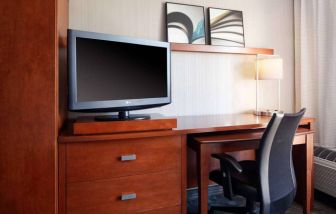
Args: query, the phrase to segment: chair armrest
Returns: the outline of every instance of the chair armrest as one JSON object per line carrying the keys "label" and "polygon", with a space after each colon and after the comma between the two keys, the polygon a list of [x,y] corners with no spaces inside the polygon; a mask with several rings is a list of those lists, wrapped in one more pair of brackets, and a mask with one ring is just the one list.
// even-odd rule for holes
{"label": "chair armrest", "polygon": [[220,160],[221,164],[221,169],[222,167],[226,168],[230,168],[228,169],[236,171],[240,173],[244,170],[243,169],[242,167],[239,163],[235,158],[231,156],[224,153],[220,154],[212,154],[212,158],[213,157]]}

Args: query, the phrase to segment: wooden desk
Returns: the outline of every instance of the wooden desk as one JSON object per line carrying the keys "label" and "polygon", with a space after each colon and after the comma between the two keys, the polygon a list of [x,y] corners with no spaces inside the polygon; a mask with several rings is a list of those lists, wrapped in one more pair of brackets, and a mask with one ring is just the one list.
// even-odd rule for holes
{"label": "wooden desk", "polygon": [[[189,136],[188,147],[195,151],[197,156],[197,169],[199,200],[199,213],[203,214],[208,213],[208,192],[210,165],[211,154],[221,152],[232,152],[246,150],[257,149],[261,137],[264,129],[268,123],[270,118],[265,116],[259,117],[249,114],[240,114],[238,115],[200,116],[196,117],[182,117],[178,118],[178,129],[189,135],[196,137],[197,141],[193,140]],[[312,183],[313,167],[313,127],[314,119],[310,118],[303,118],[294,140],[293,157],[298,185],[297,200],[302,204],[304,213],[310,213],[313,199],[313,187]],[[197,136],[201,133],[213,134],[207,137]]]}
{"label": "wooden desk", "polygon": [[[106,209],[126,213],[145,213],[181,213],[185,214],[187,210],[187,199],[186,195],[187,183],[187,171],[192,171],[197,166],[199,189],[200,213],[207,213],[208,187],[209,182],[208,173],[211,168],[210,159],[210,154],[214,152],[239,152],[258,148],[258,142],[263,130],[269,122],[270,117],[258,117],[251,114],[238,114],[234,115],[192,116],[177,117],[177,129],[170,130],[133,132],[109,134],[85,135],[75,135],[65,132],[59,137],[59,213],[92,213],[93,210],[84,210],[85,206],[90,207],[95,207],[94,213],[105,213]],[[304,208],[304,213],[310,213],[313,198],[312,191],[313,139],[313,132],[314,118],[303,118],[300,124],[300,129],[294,141],[294,163],[297,176],[298,189],[297,198]],[[145,184],[139,184],[133,188],[139,192],[139,199],[123,203],[115,196],[121,192],[115,190],[116,186],[128,188],[129,179],[134,179],[140,176],[149,181]],[[211,134],[215,140],[225,134],[230,134],[231,138],[219,143],[208,142],[204,143],[198,143],[191,140],[195,136],[200,137]],[[127,167],[119,168],[119,155],[130,154],[137,153],[142,161],[130,162]],[[166,188],[155,188],[156,194],[153,194],[152,185],[168,175],[175,175],[164,182]],[[192,153],[197,153],[197,164],[189,166],[189,162],[193,163],[191,156],[187,155],[187,143]],[[148,148],[156,148],[155,159],[148,155]],[[171,196],[169,201],[166,197],[168,192]],[[157,151],[158,147],[162,148],[159,155]],[[162,158],[166,161],[164,166]],[[158,173],[162,177],[157,177]]]}

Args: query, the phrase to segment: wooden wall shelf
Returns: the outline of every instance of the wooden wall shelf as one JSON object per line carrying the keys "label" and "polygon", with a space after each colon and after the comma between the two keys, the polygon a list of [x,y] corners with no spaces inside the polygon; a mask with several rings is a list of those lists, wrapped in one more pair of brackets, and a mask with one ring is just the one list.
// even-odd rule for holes
{"label": "wooden wall shelf", "polygon": [[175,43],[171,43],[171,51],[190,52],[196,52],[213,53],[232,54],[236,54],[253,55],[262,54],[273,55],[274,53],[274,49],[262,48],[249,48],[233,47],[229,47],[210,45],[203,45],[187,44]]}

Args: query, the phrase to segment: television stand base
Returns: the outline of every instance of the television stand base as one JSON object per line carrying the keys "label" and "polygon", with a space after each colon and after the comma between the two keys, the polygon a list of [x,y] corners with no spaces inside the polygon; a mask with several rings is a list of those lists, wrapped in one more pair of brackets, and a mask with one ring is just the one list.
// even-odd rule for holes
{"label": "television stand base", "polygon": [[[160,115],[152,115],[151,119],[145,119],[139,120],[138,116],[132,115],[131,119],[121,119],[116,115],[113,117],[101,117],[97,119],[104,119],[98,122],[96,117],[80,117],[73,121],[72,126],[68,129],[75,135],[83,135],[106,134],[111,134],[136,132],[155,131],[162,131],[171,130],[177,127],[177,118],[164,117]],[[141,117],[144,118],[148,118],[148,114]]]}
{"label": "television stand base", "polygon": [[136,120],[146,120],[150,119],[150,115],[142,114],[136,114],[132,115],[128,112],[130,111],[122,111],[117,114],[119,115],[113,115],[97,116],[95,117],[95,121],[119,121]]}

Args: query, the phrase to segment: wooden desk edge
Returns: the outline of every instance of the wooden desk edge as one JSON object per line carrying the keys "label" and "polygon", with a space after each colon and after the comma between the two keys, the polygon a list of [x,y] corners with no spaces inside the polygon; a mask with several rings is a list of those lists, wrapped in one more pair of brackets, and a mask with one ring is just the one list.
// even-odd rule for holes
{"label": "wooden desk edge", "polygon": [[[66,130],[62,132],[58,138],[58,142],[61,143],[82,142],[99,141],[114,140],[130,138],[135,138],[158,137],[163,136],[182,135],[199,134],[204,133],[219,132],[239,130],[257,129],[261,129],[265,128],[267,124],[261,123],[257,124],[253,124],[224,126],[208,127],[201,127],[181,129],[177,128],[175,129],[161,130],[157,131],[153,130],[154,131],[134,132],[128,132],[112,134],[106,133],[108,134],[90,135],[73,135]],[[303,118],[300,123],[300,126],[304,126],[306,128],[310,130],[315,130],[314,124],[316,120],[315,118]]]}

